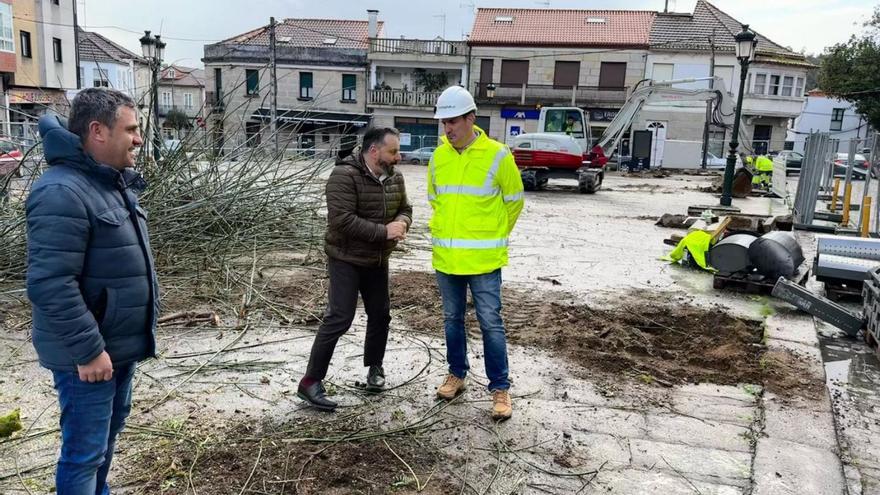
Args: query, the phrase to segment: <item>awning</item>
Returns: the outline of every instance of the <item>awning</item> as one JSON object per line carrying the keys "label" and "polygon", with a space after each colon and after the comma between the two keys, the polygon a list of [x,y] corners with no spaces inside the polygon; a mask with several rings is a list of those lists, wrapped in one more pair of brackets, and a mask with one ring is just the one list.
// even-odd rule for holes
{"label": "awning", "polygon": [[[362,127],[370,124],[372,118],[371,114],[350,113],[342,112],[331,112],[320,110],[302,110],[278,109],[277,114],[279,122],[292,122],[323,125],[321,124],[345,125],[349,125],[357,127]],[[253,117],[262,120],[269,121],[271,117],[271,109],[265,108],[259,108],[254,112]]]}

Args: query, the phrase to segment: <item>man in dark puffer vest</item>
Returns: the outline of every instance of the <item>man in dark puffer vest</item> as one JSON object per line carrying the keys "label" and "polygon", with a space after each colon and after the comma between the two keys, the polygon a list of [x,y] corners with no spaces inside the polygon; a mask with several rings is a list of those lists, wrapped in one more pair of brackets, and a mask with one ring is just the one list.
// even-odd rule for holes
{"label": "man in dark puffer vest", "polygon": [[368,320],[364,348],[364,366],[368,367],[366,388],[372,392],[382,391],[385,383],[383,361],[391,318],[388,282],[388,259],[398,241],[403,240],[412,220],[412,208],[407,199],[403,176],[393,168],[400,160],[399,132],[391,128],[373,128],[365,132],[361,148],[351,156],[339,159],[326,184],[328,226],[325,237],[325,251],[328,257],[328,269],[330,280],[328,308],[313,345],[307,370],[298,387],[298,396],[318,409],[333,411],[337,404],[327,398],[322,382],[326,375],[337,341],[350,327],[355,315],[358,293],[362,296]]}
{"label": "man in dark puffer vest", "polygon": [[136,363],[155,354],[154,332],[158,314],[158,286],[147,233],[146,214],[139,205],[137,195],[145,186],[143,179],[133,169],[136,149],[143,144],[133,100],[117,90],[91,88],[81,91],[72,102],[68,129],[57,115],[44,116],[38,123],[49,168],[34,184],[27,201],[28,255],[27,289],[34,313],[32,339],[41,364],[52,371],[61,409],[62,447],[56,475],[57,495],[110,494],[106,482],[116,439],[131,408],[131,385]]}

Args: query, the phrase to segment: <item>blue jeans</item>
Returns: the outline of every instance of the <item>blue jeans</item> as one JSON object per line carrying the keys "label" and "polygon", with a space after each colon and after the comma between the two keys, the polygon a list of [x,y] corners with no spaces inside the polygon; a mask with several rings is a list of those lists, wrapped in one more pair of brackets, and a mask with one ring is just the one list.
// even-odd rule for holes
{"label": "blue jeans", "polygon": [[478,275],[450,275],[438,271],[436,275],[443,302],[444,321],[449,372],[460,378],[464,378],[469,368],[467,353],[467,337],[465,329],[466,295],[469,285],[482,335],[486,370],[489,381],[489,390],[505,390],[510,389],[505,330],[501,316],[501,269],[490,273]]}
{"label": "blue jeans", "polygon": [[81,381],[77,372],[53,371],[55,387],[58,393],[61,412],[60,422],[62,437],[61,452],[56,474],[56,495],[109,495],[110,491],[106,481],[112,459],[117,434],[121,431],[131,408],[131,390],[135,363],[115,367],[112,379],[108,381],[91,383]]}

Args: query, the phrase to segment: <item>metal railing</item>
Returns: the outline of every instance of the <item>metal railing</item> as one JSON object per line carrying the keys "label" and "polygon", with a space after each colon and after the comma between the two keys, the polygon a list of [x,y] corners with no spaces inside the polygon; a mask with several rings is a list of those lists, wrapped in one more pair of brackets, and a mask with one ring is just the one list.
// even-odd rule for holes
{"label": "metal railing", "polygon": [[190,107],[183,106],[179,105],[159,105],[158,111],[158,115],[161,117],[167,116],[170,111],[174,110],[179,111],[184,113],[188,117],[196,117],[199,113],[199,109],[194,106]]}
{"label": "metal railing", "polygon": [[462,56],[466,55],[467,46],[465,41],[427,40],[384,38],[371,38],[369,50],[372,53],[424,54],[454,56],[458,55]]}
{"label": "metal railing", "polygon": [[379,106],[394,106],[417,107],[424,107],[429,108],[435,105],[440,92],[419,92],[395,89],[389,90],[368,90],[368,105]]}
{"label": "metal railing", "polygon": [[477,81],[474,87],[476,99],[484,102],[494,100],[501,102],[510,102],[517,101],[521,104],[544,102],[564,102],[574,105],[585,102],[608,103],[622,103],[627,99],[628,87],[578,86],[567,86],[525,83],[509,83],[481,82]]}

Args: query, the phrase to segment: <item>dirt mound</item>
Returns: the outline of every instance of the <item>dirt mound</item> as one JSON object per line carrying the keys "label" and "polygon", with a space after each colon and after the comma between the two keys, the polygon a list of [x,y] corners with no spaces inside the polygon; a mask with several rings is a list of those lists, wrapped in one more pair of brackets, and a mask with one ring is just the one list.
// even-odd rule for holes
{"label": "dirt mound", "polygon": [[[659,302],[649,294],[642,294],[611,310],[592,308],[586,305],[565,303],[565,295],[542,294],[538,296],[506,287],[503,291],[503,315],[510,342],[537,347],[555,352],[583,368],[584,374],[615,379],[623,375],[648,383],[664,385],[706,382],[727,385],[746,383],[766,385],[780,395],[815,396],[823,391],[822,379],[811,374],[803,359],[783,351],[767,352],[763,343],[763,325],[759,322],[733,318],[720,308],[706,309],[683,304]],[[413,330],[442,335],[442,306],[434,275],[427,273],[403,272],[394,274],[391,281],[392,307]],[[478,325],[469,306],[468,332],[479,335]]]}
{"label": "dirt mound", "polygon": [[306,419],[290,425],[258,426],[239,424],[218,428],[207,428],[176,435],[150,443],[141,443],[136,457],[128,463],[120,484],[138,486],[141,493],[183,494],[193,492],[217,495],[247,493],[277,494],[284,493],[313,494],[385,493],[415,493],[420,486],[425,488],[420,492],[430,495],[451,493],[459,489],[438,474],[440,462],[450,462],[427,444],[425,439],[410,435],[373,435],[363,434],[363,425],[348,424],[345,430],[329,431],[323,421]]}

